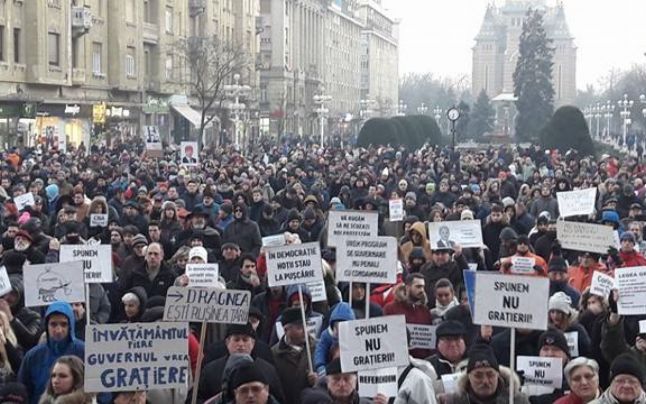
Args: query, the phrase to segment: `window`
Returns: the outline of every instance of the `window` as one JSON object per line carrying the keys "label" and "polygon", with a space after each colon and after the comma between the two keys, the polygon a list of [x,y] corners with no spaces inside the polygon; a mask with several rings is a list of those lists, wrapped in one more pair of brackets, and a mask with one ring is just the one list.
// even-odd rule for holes
{"label": "window", "polygon": [[102,75],[102,44],[94,42],[92,48],[92,58],[93,74],[98,75]]}
{"label": "window", "polygon": [[5,28],[4,26],[0,26],[0,61],[5,61],[5,48],[4,46]]}
{"label": "window", "polygon": [[166,32],[169,33],[173,33],[173,9],[169,7],[167,7],[165,11],[165,20]]}
{"label": "window", "polygon": [[166,79],[169,80],[173,79],[173,56],[169,53],[166,57],[165,67],[166,75]]}
{"label": "window", "polygon": [[74,68],[78,68],[79,66],[79,38],[74,38],[72,41],[72,67]]}
{"label": "window", "polygon": [[134,77],[136,74],[136,49],[133,47],[128,47],[125,59],[125,67],[126,75],[129,77]]}
{"label": "window", "polygon": [[144,52],[145,69],[145,73],[147,77],[151,77],[152,75],[152,68],[151,53],[149,49],[145,49]]}
{"label": "window", "polygon": [[21,63],[21,29],[17,28],[14,28],[13,34],[14,52],[14,62],[17,63]]}
{"label": "window", "polygon": [[131,23],[135,22],[135,0],[126,0],[126,4],[125,17],[126,22],[130,22]]}
{"label": "window", "polygon": [[60,34],[49,32],[48,35],[48,61],[50,66],[60,66]]}

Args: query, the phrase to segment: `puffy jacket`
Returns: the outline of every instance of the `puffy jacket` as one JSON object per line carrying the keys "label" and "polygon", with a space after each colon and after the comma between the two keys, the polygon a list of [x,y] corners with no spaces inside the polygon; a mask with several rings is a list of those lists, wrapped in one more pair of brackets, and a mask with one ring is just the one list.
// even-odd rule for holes
{"label": "puffy jacket", "polygon": [[[418,304],[414,305],[410,302],[406,293],[405,284],[398,285],[395,291],[395,300],[384,307],[384,315],[405,315],[407,325],[408,324],[415,324],[432,325],[432,316],[425,299]],[[416,358],[424,358],[432,353],[428,350],[422,349],[413,349],[409,352]]]}
{"label": "puffy jacket", "polygon": [[45,390],[49,380],[51,368],[58,358],[65,355],[74,355],[84,361],[84,343],[76,339],[74,335],[75,323],[75,319],[71,305],[64,302],[54,302],[47,308],[45,319],[45,325],[53,314],[62,314],[68,319],[69,329],[68,337],[62,341],[51,340],[46,327],[46,342],[38,345],[26,353],[18,374],[18,381],[27,387],[29,394],[31,404],[37,404],[40,397]]}
{"label": "puffy jacket", "polygon": [[334,336],[333,330],[334,324],[340,321],[350,321],[355,319],[354,313],[348,303],[343,302],[339,302],[333,309],[329,320],[330,326],[321,333],[320,338],[316,346],[314,357],[314,366],[317,373],[321,375],[325,375],[325,367],[328,362],[330,349],[336,344],[338,344],[338,338]]}
{"label": "puffy jacket", "polygon": [[571,286],[576,289],[581,293],[586,289],[591,286],[592,279],[594,272],[600,272],[612,276],[614,276],[610,273],[608,273],[608,269],[605,265],[598,263],[594,263],[590,268],[586,268],[582,266],[573,266],[568,269],[568,281]]}
{"label": "puffy jacket", "polygon": [[[410,371],[405,375],[402,374],[408,367],[402,367],[398,368],[398,391],[393,404],[436,404],[436,392],[434,388],[434,381],[437,377],[433,368],[428,362],[410,357]],[[403,380],[400,377],[405,376]]]}
{"label": "puffy jacket", "polygon": [[224,231],[223,236],[223,242],[234,242],[239,246],[242,252],[249,253],[255,256],[258,256],[262,245],[260,231],[257,224],[247,218],[240,220],[235,220],[228,225]]}
{"label": "puffy jacket", "polygon": [[646,258],[641,254],[635,251],[630,252],[626,252],[620,251],[619,255],[622,261],[621,267],[629,267],[646,266]]}

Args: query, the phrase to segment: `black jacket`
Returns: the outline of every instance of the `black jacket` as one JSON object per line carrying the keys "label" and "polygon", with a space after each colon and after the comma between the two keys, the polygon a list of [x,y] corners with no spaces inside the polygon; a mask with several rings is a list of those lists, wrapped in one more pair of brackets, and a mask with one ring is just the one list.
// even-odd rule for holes
{"label": "black jacket", "polygon": [[243,253],[250,253],[257,257],[259,254],[262,244],[260,232],[257,223],[245,218],[241,220],[235,220],[228,225],[225,230],[223,236],[223,242],[233,242],[237,244]]}
{"label": "black jacket", "polygon": [[147,294],[148,298],[155,296],[160,296],[165,297],[167,291],[170,286],[173,286],[176,276],[165,263],[162,263],[160,270],[156,277],[151,281],[146,271],[146,265],[136,268],[129,274],[128,274],[119,280],[119,289],[121,297],[126,292],[134,287],[139,286],[143,287]]}

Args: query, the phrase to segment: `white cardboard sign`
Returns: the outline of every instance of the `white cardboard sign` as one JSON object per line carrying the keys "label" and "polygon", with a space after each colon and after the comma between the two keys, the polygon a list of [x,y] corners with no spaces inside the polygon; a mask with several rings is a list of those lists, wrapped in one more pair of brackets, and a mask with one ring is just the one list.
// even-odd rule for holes
{"label": "white cardboard sign", "polygon": [[262,238],[262,247],[278,247],[286,245],[286,241],[284,233],[279,234],[265,237]]}
{"label": "white cardboard sign", "polygon": [[646,320],[640,320],[639,323],[639,333],[641,334],[645,334],[646,332]]}
{"label": "white cardboard sign", "polygon": [[[321,331],[323,320],[323,316],[313,316],[306,319],[307,326],[307,330],[313,339],[318,339]],[[281,322],[277,321],[275,325],[276,334],[278,339],[282,338],[285,332],[283,326]],[[302,324],[302,322],[299,323]]]}
{"label": "white cardboard sign", "polygon": [[619,268],[615,269],[615,286],[619,291],[618,312],[619,315],[637,315],[646,314],[646,267],[630,267],[628,268]]}
{"label": "white cardboard sign", "polygon": [[65,262],[82,261],[84,272],[85,270],[85,283],[110,283],[113,281],[112,264],[112,245],[68,245],[64,244],[60,246],[60,254],[59,259],[61,263]]}
{"label": "white cardboard sign", "polygon": [[367,370],[358,372],[359,394],[360,397],[374,398],[378,393],[388,397],[396,397],[398,392],[397,386],[398,370],[395,366],[391,368],[382,368],[374,370]]}
{"label": "white cardboard sign", "polygon": [[86,330],[85,349],[85,380],[84,391],[92,392],[132,391],[177,388],[185,387],[189,381],[191,372],[188,351],[188,324],[182,323],[155,322],[157,323],[148,323],[88,325]]}
{"label": "white cardboard sign", "polygon": [[309,283],[306,285],[309,290],[311,297],[312,302],[316,302],[327,301],[327,296],[325,288],[325,281],[319,281],[321,282]]}
{"label": "white cardboard sign", "polygon": [[8,293],[12,290],[12,286],[5,266],[1,266],[3,267],[0,267],[0,296],[3,296]]}
{"label": "white cardboard sign", "polygon": [[219,265],[217,264],[205,263],[207,264],[186,264],[186,274],[189,279],[188,287],[210,287],[214,288],[219,286]]}
{"label": "white cardboard sign", "polygon": [[180,150],[181,163],[185,166],[197,166],[199,162],[199,154],[198,143],[194,141],[183,141],[180,145],[181,149]]}
{"label": "white cardboard sign", "polygon": [[322,273],[322,262],[319,243],[315,242],[310,243],[296,244],[266,249],[267,265],[267,275],[268,283],[269,287],[319,282],[323,280]]}
{"label": "white cardboard sign", "polygon": [[458,391],[457,387],[457,383],[462,373],[453,373],[451,374],[445,374],[441,376],[441,380],[444,388],[444,392],[447,394],[455,393]]}
{"label": "white cardboard sign", "polygon": [[430,325],[407,323],[407,328],[410,334],[410,348],[415,349],[427,349],[434,350],[436,347],[436,333],[437,325]]}
{"label": "white cardboard sign", "polygon": [[512,265],[511,272],[519,274],[534,274],[535,258],[531,257],[527,257],[513,256],[511,259]]}
{"label": "white cardboard sign", "polygon": [[27,192],[25,193],[20,195],[12,198],[15,204],[18,211],[22,211],[24,209],[28,206],[33,206],[35,203],[34,197],[32,193],[31,192]]}
{"label": "white cardboard sign", "polygon": [[456,245],[466,248],[478,248],[483,246],[482,229],[482,225],[480,220],[465,220],[463,221],[454,221],[430,222],[428,226],[429,238],[432,249],[445,248],[452,248]]}
{"label": "white cardboard sign", "polygon": [[394,237],[377,237],[375,238],[366,238],[356,239],[344,238],[337,243],[337,254],[336,276],[337,281],[358,282],[370,283],[393,284],[397,282],[397,276],[398,242]]}
{"label": "white cardboard sign", "polygon": [[566,338],[570,352],[570,356],[571,358],[575,358],[579,356],[579,351],[578,347],[579,347],[578,343],[579,335],[578,331],[574,331],[570,332],[563,333]]}
{"label": "white cardboard sign", "polygon": [[328,246],[332,247],[336,247],[339,241],[344,237],[356,239],[365,238],[374,238],[378,236],[378,212],[338,211],[329,211],[328,216]]}
{"label": "white cardboard sign", "polygon": [[563,248],[577,251],[592,252],[603,254],[607,254],[608,248],[615,245],[615,240],[612,227],[601,225],[577,222],[573,222],[557,220],[557,237]]}
{"label": "white cardboard sign", "polygon": [[524,371],[524,380],[527,385],[531,385],[549,388],[558,389],[562,387],[563,368],[561,358],[536,357],[526,356],[517,356],[517,371]]}
{"label": "white cardboard sign", "polygon": [[390,199],[389,202],[389,221],[393,222],[400,221],[404,220],[404,207],[402,199]]}
{"label": "white cardboard sign", "polygon": [[519,275],[476,273],[475,292],[475,305],[474,324],[496,326],[508,328],[519,328],[541,330],[547,329],[548,317],[549,279]]}
{"label": "white cardboard sign", "polygon": [[164,311],[164,321],[194,322],[247,324],[251,296],[251,292],[239,290],[227,290],[211,288],[190,288],[173,286],[168,289]]}
{"label": "white cardboard sign", "polygon": [[108,214],[90,214],[90,227],[107,227],[108,225]]}
{"label": "white cardboard sign", "polygon": [[615,282],[614,278],[596,270],[593,274],[591,284],[590,293],[596,295],[600,296],[604,298],[608,296],[610,292],[614,287]]}
{"label": "white cardboard sign", "polygon": [[379,317],[365,320],[344,321],[339,323],[339,339],[341,368],[344,373],[358,371],[392,367],[407,366],[409,362],[408,349],[407,344],[402,342],[407,341],[405,315]]}
{"label": "white cardboard sign", "polygon": [[85,285],[83,261],[73,261],[75,262],[55,263],[36,265],[26,265],[23,270],[25,293],[25,307],[45,306],[50,304],[55,301],[64,301],[70,303],[85,302]]}
{"label": "white cardboard sign", "polygon": [[582,215],[590,215],[594,213],[597,189],[595,188],[590,188],[586,189],[564,192],[558,192],[556,193],[559,209],[560,217],[566,217]]}

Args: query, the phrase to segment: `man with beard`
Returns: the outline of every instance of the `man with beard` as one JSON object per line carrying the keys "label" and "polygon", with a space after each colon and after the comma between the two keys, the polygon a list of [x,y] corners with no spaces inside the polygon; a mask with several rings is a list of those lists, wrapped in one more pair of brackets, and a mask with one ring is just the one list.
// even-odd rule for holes
{"label": "man with beard", "polygon": [[242,202],[240,202],[235,205],[233,210],[234,220],[231,224],[228,225],[224,232],[223,238],[225,242],[232,242],[238,245],[243,253],[249,253],[255,256],[258,256],[262,243],[259,229],[257,224],[247,218],[247,206]]}
{"label": "man with beard", "polygon": [[491,252],[491,256],[494,261],[499,259],[500,255],[500,243],[499,239],[502,231],[507,225],[507,221],[504,217],[502,206],[496,204],[491,207],[491,212],[487,219],[482,231],[483,239],[484,244],[488,247]]}
{"label": "man with beard", "polygon": [[7,223],[7,229],[2,235],[2,243],[0,252],[10,250],[14,248],[15,236],[20,230],[18,225],[15,221],[11,221]]}
{"label": "man with beard", "polygon": [[32,244],[33,240],[30,234],[23,230],[21,230],[16,233],[14,240],[14,247],[13,251],[15,251],[23,255],[30,264],[41,264],[45,263],[46,259],[45,255],[36,249]]}
{"label": "man with beard", "polygon": [[249,212],[249,218],[254,222],[258,223],[261,218],[262,213],[269,204],[264,201],[262,189],[258,188],[254,188],[252,192],[252,198],[253,200]]}
{"label": "man with beard", "polygon": [[533,260],[533,271],[530,275],[541,276],[547,276],[547,265],[543,258],[531,252],[530,249],[529,238],[525,235],[518,236],[516,247],[516,253],[512,256],[501,259],[501,272],[505,273],[528,274],[527,272],[521,272],[513,266],[514,258],[524,258]]}
{"label": "man with beard", "polygon": [[185,244],[195,231],[203,231],[203,246],[208,249],[219,252],[222,244],[222,240],[219,232],[215,229],[207,225],[209,214],[207,211],[202,208],[196,208],[188,215],[187,219],[190,223],[190,227],[176,236],[175,247],[178,248]]}
{"label": "man with beard", "polygon": [[414,247],[411,252],[408,259],[408,265],[407,269],[409,274],[421,272],[420,271],[423,265],[427,262],[426,257],[422,248],[420,247]]}
{"label": "man with beard", "polygon": [[186,188],[186,192],[180,197],[185,203],[185,208],[190,211],[194,210],[194,209],[198,204],[202,203],[202,196],[198,192],[198,184],[194,179],[190,179],[187,184]]}

